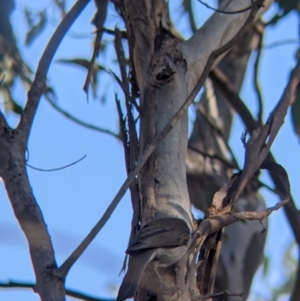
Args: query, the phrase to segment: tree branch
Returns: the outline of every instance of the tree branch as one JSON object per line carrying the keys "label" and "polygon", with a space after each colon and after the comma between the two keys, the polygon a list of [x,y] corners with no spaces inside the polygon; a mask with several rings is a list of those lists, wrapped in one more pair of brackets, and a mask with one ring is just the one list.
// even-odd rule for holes
{"label": "tree branch", "polygon": [[260,5],[255,14],[246,12],[232,15],[227,15],[216,13],[214,13],[206,23],[206,24],[196,31],[194,35],[188,40],[180,44],[179,43],[179,48],[184,54],[188,67],[188,71],[189,83],[193,85],[200,76],[206,61],[212,51],[219,48],[223,44],[232,39],[232,37],[236,36],[237,28],[242,27],[246,19],[252,15],[253,19],[251,23],[252,25],[255,18],[256,18],[271,4],[272,0],[258,1],[249,1],[240,0],[238,1],[226,1],[226,6],[221,9],[235,11],[245,8],[246,4],[251,4],[255,6]]}
{"label": "tree branch", "polygon": [[252,6],[251,5],[247,7],[240,9],[236,11],[224,11],[217,8],[215,8],[209,5],[203,1],[201,0],[196,0],[207,8],[219,13],[226,14],[236,14],[245,12],[250,10]]}
{"label": "tree branch", "polygon": [[[66,295],[70,296],[71,297],[87,301],[112,301],[115,299],[109,299],[94,297],[90,295],[83,293],[70,289],[66,289]],[[0,282],[0,287],[3,288],[24,288],[33,289],[34,291],[35,285],[36,287],[35,283],[26,282],[12,281],[9,281],[5,282]]]}
{"label": "tree branch", "polygon": [[111,136],[120,140],[120,135],[115,133],[112,131],[108,129],[102,128],[86,122],[82,120],[79,119],[60,107],[52,100],[46,95],[45,96],[45,97],[52,107],[54,108],[60,113],[66,117],[70,120],[84,127],[101,133],[110,135]]}
{"label": "tree branch", "polygon": [[[255,121],[250,112],[244,103],[224,75],[216,68],[209,74],[214,83],[220,90],[241,118],[247,129],[247,131],[251,133],[254,130],[259,126],[259,122]],[[295,238],[297,242],[298,246],[300,246],[300,230],[299,213],[297,209],[294,201],[292,197],[291,197],[289,202],[284,206],[284,210],[293,232]],[[270,169],[269,173],[272,180],[275,186],[277,186],[276,174]],[[269,159],[275,163],[274,157],[270,151],[269,155]],[[298,67],[299,69],[299,62]]]}
{"label": "tree branch", "polygon": [[249,220],[253,221],[256,220],[260,221],[267,217],[274,211],[278,210],[289,201],[289,199],[285,199],[277,203],[275,206],[273,206],[261,211],[255,212],[227,212],[227,213],[210,217],[200,222],[198,229],[194,233],[192,238],[193,242],[190,248],[191,249],[196,245],[198,245],[199,241],[204,242],[205,238],[214,233],[229,225],[238,221]]}
{"label": "tree branch", "polygon": [[228,297],[232,296],[241,297],[242,297],[246,294],[242,293],[231,293],[227,290],[222,292],[207,295],[205,296],[194,296],[192,297],[192,301],[201,300],[205,300],[213,298],[229,296]]}
{"label": "tree branch", "polygon": [[263,30],[257,34],[259,34],[259,42],[257,48],[256,61],[255,59],[254,67],[253,82],[257,97],[258,103],[258,109],[259,107],[258,114],[258,120],[261,124],[262,123],[263,117],[263,99],[261,90],[258,77],[259,71],[259,67],[262,50],[262,47],[264,34]]}
{"label": "tree branch", "polygon": [[45,49],[39,62],[35,77],[28,94],[27,102],[24,110],[21,116],[20,122],[17,128],[18,138],[22,142],[24,151],[25,151],[30,133],[30,131],[33,121],[40,99],[42,95],[45,91],[46,85],[46,78],[50,65],[55,54],[59,46],[65,35],[71,26],[77,18],[81,13],[90,0],[78,0],[66,15],[58,26],[47,45]]}
{"label": "tree branch", "polygon": [[84,156],[77,160],[73,162],[63,166],[56,168],[46,169],[35,167],[27,163],[26,162],[26,166],[27,166],[32,169],[37,171],[46,172],[50,172],[57,171],[68,168],[69,167],[76,164],[86,158],[87,155],[84,155]]}

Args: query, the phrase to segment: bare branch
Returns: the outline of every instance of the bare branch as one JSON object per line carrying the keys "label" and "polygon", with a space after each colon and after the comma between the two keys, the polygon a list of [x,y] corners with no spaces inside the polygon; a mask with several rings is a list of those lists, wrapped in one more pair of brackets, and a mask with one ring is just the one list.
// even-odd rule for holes
{"label": "bare branch", "polygon": [[[221,91],[232,106],[240,116],[248,131],[251,132],[258,127],[258,123],[254,119],[248,109],[243,102],[229,82],[225,76],[219,70],[215,68],[210,74],[211,78]],[[292,197],[290,197],[290,201],[284,206],[284,210],[298,245],[300,246],[300,225],[299,218],[300,214],[296,207],[295,203]],[[272,170],[269,170],[269,173],[275,186],[277,186],[276,175]],[[270,160],[276,162],[273,156],[270,152],[269,156]]]}
{"label": "bare branch", "polygon": [[55,54],[61,42],[69,29],[74,22],[81,13],[90,0],[78,0],[66,15],[58,26],[47,45],[45,49],[39,62],[35,77],[30,89],[28,93],[28,97],[26,105],[24,110],[21,116],[20,122],[18,126],[18,137],[22,143],[25,151],[30,132],[30,130],[41,96],[45,92],[46,84],[46,78],[50,65]]}
{"label": "bare branch", "polygon": [[[225,138],[220,128],[217,127],[212,119],[208,113],[207,113],[202,104],[198,103],[197,104],[197,109],[204,119],[210,126],[221,138],[226,146],[227,149],[231,156],[232,161],[231,165],[234,166],[231,168],[234,168],[239,169],[238,165],[239,166],[234,154],[228,142]],[[219,160],[226,164],[228,167],[228,163],[231,163],[221,158]]]}
{"label": "bare branch", "polygon": [[247,129],[247,131],[251,133],[254,130],[259,127],[260,124],[256,121],[255,121],[250,112],[245,104],[241,99],[227,78],[218,68],[214,68],[210,73],[210,75],[209,75],[213,82],[218,88],[226,98],[227,100],[233,108],[241,117]]}
{"label": "bare branch", "polygon": [[210,9],[216,12],[224,14],[236,14],[245,12],[251,9],[252,7],[252,5],[249,6],[243,9],[242,9],[235,11],[225,11],[215,8],[214,8],[203,1],[201,0],[196,0],[200,3],[209,9]]}
{"label": "bare branch", "polygon": [[215,154],[212,155],[206,152],[200,151],[202,150],[198,149],[191,145],[188,145],[188,149],[189,149],[199,154],[204,157],[207,157],[211,159],[220,161],[223,164],[227,167],[233,169],[239,169],[239,168],[236,161],[232,162],[229,161]]}
{"label": "bare branch", "polygon": [[254,65],[254,70],[253,81],[257,97],[259,110],[258,111],[258,120],[261,124],[262,123],[263,113],[263,99],[261,90],[258,78],[259,68],[260,61],[262,50],[263,37],[264,37],[263,33],[263,29],[262,32],[259,33],[259,42],[258,42],[256,58]]}
{"label": "bare branch", "polygon": [[231,293],[227,290],[222,292],[207,295],[205,296],[194,296],[192,297],[192,301],[202,300],[213,299],[213,298],[230,296],[243,297],[244,295],[244,293]]}
{"label": "bare branch", "polygon": [[26,165],[30,168],[38,171],[47,172],[57,171],[68,168],[69,167],[76,164],[86,158],[87,155],[84,155],[84,156],[77,160],[71,163],[61,167],[57,168],[50,169],[46,169],[38,168],[28,164],[27,162]]}
{"label": "bare branch", "polygon": [[214,250],[209,250],[214,252],[213,256],[214,255],[212,259],[211,268],[209,275],[209,280],[208,293],[212,295],[215,287],[215,283],[217,272],[220,255],[222,247],[222,238],[224,229],[222,229],[222,231],[217,232],[216,243],[216,249]]}
{"label": "bare branch", "polygon": [[261,46],[265,49],[272,49],[279,46],[283,46],[293,44],[299,44],[299,40],[295,39],[285,39],[287,40],[278,41],[268,44]]}
{"label": "bare branch", "polygon": [[[105,28],[103,28],[103,32],[104,32],[111,35],[115,35],[116,33],[116,31],[114,30],[109,29]],[[127,34],[127,32],[125,31],[119,31],[121,38],[126,40],[128,39]]]}
{"label": "bare branch", "polygon": [[194,232],[192,240],[197,244],[192,243],[191,248],[194,246],[199,244],[199,241],[204,242],[204,239],[203,239],[229,225],[238,221],[249,220],[253,221],[256,220],[260,221],[267,217],[274,211],[279,209],[289,201],[289,199],[285,199],[278,203],[274,206],[258,212],[228,212],[224,214],[210,217],[200,222],[198,229]]}
{"label": "bare branch", "polygon": [[120,135],[115,133],[108,129],[102,128],[88,123],[79,119],[63,109],[59,106],[52,100],[46,94],[45,96],[47,100],[51,105],[54,108],[59,112],[72,121],[76,123],[89,129],[94,130],[101,133],[107,134],[115,138],[120,139]]}
{"label": "bare branch", "polygon": [[[214,82],[217,82],[222,92],[237,112],[241,117],[248,130],[251,131],[258,125],[247,108],[231,86],[224,81],[224,77],[217,76],[217,80],[213,78]],[[286,203],[284,207],[284,211],[286,215],[293,232],[298,245],[300,247],[300,227],[299,218],[300,214],[296,207],[295,202],[291,196],[290,202]],[[299,61],[298,64],[291,76],[290,81],[282,97],[286,99],[281,113],[286,113],[286,107],[293,102],[295,95],[292,95],[297,91],[299,80]],[[277,186],[277,175],[273,170],[269,170],[269,173],[276,188]],[[292,294],[291,300],[295,300],[298,298],[296,286]],[[270,152],[268,157],[274,162],[275,162],[274,158]],[[299,276],[299,267],[297,274]],[[215,69],[214,71],[215,75],[220,72],[215,73]],[[272,113],[275,114],[276,110]],[[297,275],[297,279],[300,279]],[[278,110],[278,106],[276,109]]]}
{"label": "bare branch", "polygon": [[[122,44],[121,35],[118,29],[116,29],[115,40],[115,48],[119,65],[122,81],[123,91],[125,91],[125,100],[127,115],[127,128],[128,134],[126,144],[123,142],[124,148],[126,161],[127,173],[134,169],[136,163],[138,159],[139,149],[139,142],[136,130],[136,127],[133,114],[134,106],[139,112],[139,109],[136,103],[134,98],[130,93],[130,88],[129,81],[126,70],[126,62],[124,50]],[[133,211],[133,215],[131,225],[131,235],[137,231],[138,223],[140,219],[140,206],[138,184],[136,179],[130,186],[131,199]],[[120,112],[120,105],[117,110]]]}
{"label": "bare branch", "polygon": [[[219,191],[215,193],[211,206],[207,210],[206,215],[206,219],[200,222],[197,229],[193,234],[191,243],[187,255],[193,253],[195,249],[201,254],[205,254],[202,259],[202,263],[199,267],[200,270],[198,274],[199,290],[200,294],[212,294],[217,270],[217,264],[220,252],[221,244],[221,229],[239,220],[258,220],[260,221],[268,216],[275,210],[277,210],[289,201],[290,193],[290,185],[287,173],[282,166],[271,161],[265,160],[260,168],[271,170],[277,174],[278,185],[276,188],[276,193],[281,197],[282,201],[273,207],[257,212],[235,212],[231,211],[233,205],[223,200],[229,199],[233,199],[232,197],[239,188],[240,183],[239,178],[243,175],[242,172],[232,177],[228,184],[222,187]],[[192,261],[187,273],[188,280],[194,272],[197,262]]]}
{"label": "bare branch", "polygon": [[[66,295],[70,296],[71,297],[87,301],[112,301],[115,299],[109,299],[94,297],[84,293],[79,292],[74,290],[68,289],[66,289]],[[8,281],[6,282],[0,282],[0,287],[3,288],[24,288],[33,289],[33,291],[35,287],[35,283],[26,282],[12,281]]]}

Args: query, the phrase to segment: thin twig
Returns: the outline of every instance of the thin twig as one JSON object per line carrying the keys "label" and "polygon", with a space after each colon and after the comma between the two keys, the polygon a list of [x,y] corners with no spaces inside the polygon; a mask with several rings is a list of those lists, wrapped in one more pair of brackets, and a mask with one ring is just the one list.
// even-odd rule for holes
{"label": "thin twig", "polygon": [[[133,168],[134,170],[135,165],[138,160],[139,148],[139,142],[136,129],[136,126],[133,115],[134,107],[137,108],[134,97],[130,96],[130,89],[128,76],[126,70],[126,62],[124,50],[122,45],[121,34],[116,27],[115,42],[115,49],[120,70],[122,81],[122,85],[126,91],[125,96],[125,102],[127,114],[127,142],[126,147],[124,143],[125,156],[127,164],[127,175]],[[140,218],[140,197],[139,193],[137,180],[135,180],[130,186],[131,199],[133,211],[133,214],[131,224],[131,235],[137,231]]]}
{"label": "thin twig", "polygon": [[[240,169],[239,168],[239,166],[231,147],[227,140],[225,138],[221,130],[215,124],[212,119],[210,115],[208,114],[207,113],[202,104],[198,103],[196,105],[199,112],[202,116],[204,119],[219,136],[223,141],[229,153],[230,153],[232,162],[235,167],[232,168]],[[228,166],[228,162],[225,158],[223,164],[226,160]]]}
{"label": "thin twig", "polygon": [[130,173],[122,185],[114,198],[100,219],[90,232],[60,267],[59,271],[64,278],[70,269],[77,260],[106,223],[124,195],[127,190],[135,179],[138,173],[158,146],[168,133],[172,130],[174,126],[186,111],[189,106],[193,101],[199,92],[205,81],[216,59],[222,54],[229,50],[249,29],[253,24],[256,13],[263,4],[263,0],[258,0],[253,3],[251,11],[245,23],[232,39],[219,48],[211,53],[207,61],[207,63],[197,83],[183,104],[177,112],[163,129],[141,155],[134,169]]}
{"label": "thin twig", "polygon": [[242,119],[247,129],[250,133],[254,130],[259,127],[259,122],[255,121],[247,107],[238,94],[228,79],[218,68],[214,68],[209,75],[213,82],[218,88],[233,108]]}
{"label": "thin twig", "polygon": [[111,136],[120,140],[120,135],[115,133],[112,131],[108,129],[102,128],[88,123],[79,119],[63,109],[54,102],[51,98],[46,95],[45,96],[45,97],[52,107],[69,119],[74,122],[89,129],[94,130],[101,133],[107,134]]}
{"label": "thin twig", "polygon": [[69,167],[76,164],[86,158],[87,155],[84,155],[84,156],[77,160],[69,164],[58,168],[46,169],[38,168],[31,165],[26,162],[26,166],[27,166],[32,169],[39,171],[46,172],[50,172],[57,171],[68,168]]}
{"label": "thin twig", "polygon": [[191,145],[188,145],[188,149],[189,149],[201,155],[201,156],[209,158],[213,160],[217,160],[224,164],[227,167],[232,169],[236,169],[240,170],[239,166],[237,165],[233,162],[228,161],[228,160],[221,157],[215,154],[210,154],[206,152],[200,150]]}
{"label": "thin twig", "polygon": [[257,97],[258,103],[258,120],[262,125],[263,113],[263,99],[261,90],[258,78],[259,72],[259,67],[262,50],[263,37],[264,37],[263,33],[262,31],[259,35],[259,40],[257,48],[257,52],[256,59],[254,65],[254,70],[253,81]]}
{"label": "thin twig", "polygon": [[222,247],[222,238],[224,230],[224,228],[220,231],[218,231],[216,239],[217,244],[215,250],[209,250],[214,252],[212,261],[211,266],[209,281],[208,293],[211,294],[213,294],[214,289],[215,285],[215,280],[216,278],[219,260]]}
{"label": "thin twig", "polygon": [[283,46],[293,44],[297,44],[297,45],[299,44],[299,40],[295,39],[288,39],[286,40],[278,41],[268,44],[262,46],[263,49],[271,49],[279,46]]}
{"label": "thin twig", "polygon": [[245,12],[251,9],[252,7],[252,5],[249,6],[243,9],[236,11],[224,11],[213,7],[209,5],[203,1],[201,0],[196,0],[200,3],[209,9],[210,9],[216,12],[224,14],[237,14]]}
{"label": "thin twig", "polygon": [[256,220],[261,221],[267,217],[273,212],[278,210],[287,203],[288,203],[289,199],[284,199],[276,204],[275,206],[271,207],[265,209],[260,211],[246,212],[228,212],[223,214],[210,217],[200,222],[197,230],[193,233],[192,240],[190,247],[192,250],[199,245],[199,242],[203,243],[205,239],[210,235],[217,232],[223,228],[238,221],[243,221],[247,220],[254,221]]}
{"label": "thin twig", "polygon": [[219,297],[231,296],[242,297],[246,294],[244,293],[231,293],[227,290],[222,292],[206,295],[207,296],[194,296],[192,297],[192,301],[203,300],[211,299]]}
{"label": "thin twig", "polygon": [[[67,295],[71,297],[87,301],[112,301],[115,299],[108,299],[96,297],[83,293],[79,292],[75,290],[70,289],[66,289],[66,295]],[[3,288],[23,288],[34,289],[36,285],[35,283],[26,282],[12,281],[9,281],[5,282],[0,282],[0,287]]]}
{"label": "thin twig", "polygon": [[27,143],[30,133],[30,129],[32,125],[33,121],[40,99],[46,87],[46,78],[50,65],[55,54],[61,42],[65,36],[67,32],[71,26],[81,13],[90,0],[77,0],[76,2],[58,26],[47,45],[45,49],[39,62],[35,77],[30,89],[28,93],[28,97],[26,105],[24,110],[21,116],[20,122],[17,128],[18,135],[20,140],[23,144],[24,151],[25,151]]}
{"label": "thin twig", "polygon": [[[114,30],[109,29],[105,28],[103,28],[102,31],[106,33],[111,35],[115,35],[116,33],[116,31]],[[127,32],[125,31],[119,31],[120,35],[122,39],[128,39],[127,34]]]}
{"label": "thin twig", "polygon": [[284,117],[286,116],[288,107],[294,102],[300,78],[300,60],[292,73],[289,81],[282,96],[273,110],[264,126],[252,132],[250,139],[246,142],[244,136],[245,157],[244,166],[240,177],[235,185],[233,193],[228,193],[227,198],[232,200],[229,202],[234,202],[239,196],[248,182],[259,168],[265,160],[269,153],[270,148],[278,132],[284,121]]}
{"label": "thin twig", "polygon": [[97,11],[92,23],[94,23],[94,24],[97,28],[96,36],[94,42],[94,47],[92,57],[90,61],[86,78],[83,88],[88,98],[89,88],[94,67],[95,61],[99,54],[102,37],[103,33],[102,29],[106,18],[107,5],[108,1],[106,0],[102,0],[98,1],[95,1],[95,2],[97,6]]}

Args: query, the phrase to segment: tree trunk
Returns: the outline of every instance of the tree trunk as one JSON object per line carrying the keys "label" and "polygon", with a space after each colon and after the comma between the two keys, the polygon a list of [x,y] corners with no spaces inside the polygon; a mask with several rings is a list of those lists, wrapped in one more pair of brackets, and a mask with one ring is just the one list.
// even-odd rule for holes
{"label": "tree trunk", "polygon": [[[187,98],[200,76],[212,51],[216,50],[227,42],[233,37],[246,21],[249,11],[232,15],[222,14],[214,14],[201,29],[199,29],[187,42],[179,42],[170,32],[170,24],[166,2],[162,0],[143,1],[135,0],[119,0],[115,3],[123,18],[126,25],[129,45],[132,80],[132,84],[137,86],[140,97],[140,153],[142,153],[169,121]],[[185,162],[187,149],[187,116],[184,115],[149,159],[139,175],[140,213],[139,221],[141,228],[152,221],[167,217],[180,219],[184,221],[192,232],[193,228],[193,221],[187,187]],[[189,284],[185,282],[185,269],[164,268],[159,270],[160,277],[149,265],[145,270],[138,287],[136,300],[148,300],[155,296],[156,300],[189,300],[194,293],[189,290]],[[224,10],[233,11],[242,9],[251,4],[251,1],[227,1]],[[271,1],[266,1],[266,8]]]}

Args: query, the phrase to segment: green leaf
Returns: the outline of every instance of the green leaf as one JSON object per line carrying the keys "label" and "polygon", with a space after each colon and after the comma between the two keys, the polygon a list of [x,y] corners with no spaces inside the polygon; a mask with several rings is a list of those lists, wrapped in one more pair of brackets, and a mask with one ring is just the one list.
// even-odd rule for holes
{"label": "green leaf", "polygon": [[6,87],[0,91],[3,97],[4,112],[8,112],[12,111],[17,114],[20,115],[22,114],[23,110],[23,109],[13,98],[8,87]]}
{"label": "green leaf", "polygon": [[12,111],[17,114],[20,115],[22,114],[23,110],[23,108],[13,100],[12,101]]}
{"label": "green leaf", "polygon": [[263,277],[266,278],[269,271],[270,261],[268,257],[264,256],[263,263]]}
{"label": "green leaf", "polygon": [[277,4],[278,2],[279,8],[283,11],[283,15],[285,15],[289,13],[290,11],[294,10],[299,11],[300,0],[276,0]]}
{"label": "green leaf", "polygon": [[[98,86],[98,72],[106,70],[103,66],[96,64],[93,65],[91,72],[91,82],[93,97],[95,98],[97,97],[97,93],[96,93]],[[60,63],[67,64],[71,64],[79,66],[84,68],[88,70],[86,71],[89,72],[90,66],[90,61],[89,61],[86,59],[78,58],[74,58],[76,59],[62,59],[56,60]]]}
{"label": "green leaf", "polygon": [[273,25],[274,25],[279,21],[282,19],[292,11],[294,10],[295,11],[300,12],[300,1],[298,0],[278,0],[274,1],[278,4],[278,10],[274,17],[267,23]]}
{"label": "green leaf", "polygon": [[57,60],[57,62],[65,64],[72,64],[77,65],[83,67],[87,69],[89,68],[90,62],[86,59],[77,58],[73,59],[61,59]]}
{"label": "green leaf", "polygon": [[25,45],[29,45],[32,44],[33,40],[43,31],[46,26],[47,20],[45,11],[41,11],[39,14],[37,23],[31,26],[30,30],[27,32],[25,40]]}
{"label": "green leaf", "polygon": [[[98,85],[98,73],[99,71],[103,71],[110,75],[114,78],[121,88],[122,90],[122,83],[119,77],[111,70],[103,66],[95,63],[93,67],[91,79],[93,96],[96,98],[96,92]],[[74,58],[76,59],[61,59],[57,60],[57,62],[65,64],[71,64],[79,66],[84,68],[88,71],[90,67],[90,63],[91,62],[86,59],[78,58]]]}
{"label": "green leaf", "polygon": [[24,15],[27,23],[29,27],[35,26],[34,25],[34,19],[31,11],[25,8],[24,11]]}

